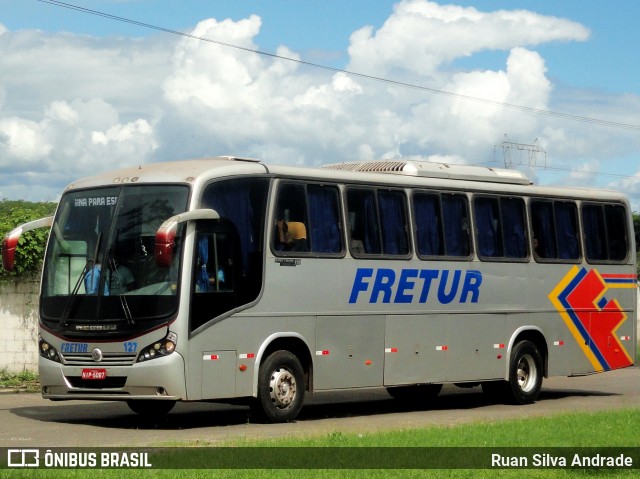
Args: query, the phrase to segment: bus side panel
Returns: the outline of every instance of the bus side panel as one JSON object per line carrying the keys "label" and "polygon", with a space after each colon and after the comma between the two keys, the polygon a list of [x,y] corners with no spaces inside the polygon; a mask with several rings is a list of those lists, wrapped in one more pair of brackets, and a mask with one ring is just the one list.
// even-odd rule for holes
{"label": "bus side panel", "polygon": [[447,350],[442,352],[447,356],[447,381],[471,381],[481,379],[495,379],[504,377],[506,354],[506,347],[508,340],[505,329],[506,321],[506,313],[496,313],[490,314],[458,314],[450,315],[448,321],[449,341]]}
{"label": "bus side panel", "polygon": [[[636,306],[636,280],[635,271],[630,268],[625,271],[620,268],[606,268],[575,266],[568,269],[549,294],[549,299],[557,311],[566,328],[568,341],[561,340],[561,345],[572,349],[577,357],[570,367],[565,368],[569,374],[579,375],[627,367],[633,365],[636,337],[636,326],[634,310]],[[553,364],[549,371],[556,374],[558,369]],[[555,337],[553,345],[557,346]]]}
{"label": "bus side panel", "polygon": [[378,386],[383,385],[385,318],[384,314],[374,316],[321,316],[317,318],[314,386],[315,390]]}
{"label": "bus side panel", "polygon": [[215,351],[206,351],[202,352],[202,377],[201,381],[202,387],[202,398],[208,398],[212,397],[219,398],[235,397],[236,393],[236,384],[235,377],[237,352],[235,350],[223,351],[217,350]]}
{"label": "bus side panel", "polygon": [[446,350],[438,349],[438,345],[446,345],[448,341],[447,324],[447,315],[388,315],[386,323],[385,364],[384,375],[384,382],[385,386],[422,383],[429,382],[440,382],[446,380],[447,358]]}
{"label": "bus side panel", "polygon": [[190,339],[189,355],[188,394],[190,400],[217,399],[249,396],[253,394],[253,382],[257,356],[260,348],[265,339],[277,332],[285,331],[286,322],[284,318],[244,316],[231,316],[199,332]]}

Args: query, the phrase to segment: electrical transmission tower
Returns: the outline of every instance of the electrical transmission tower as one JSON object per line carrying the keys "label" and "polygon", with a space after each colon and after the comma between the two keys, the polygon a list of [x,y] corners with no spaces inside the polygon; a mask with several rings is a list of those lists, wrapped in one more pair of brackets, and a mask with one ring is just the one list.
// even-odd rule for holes
{"label": "electrical transmission tower", "polygon": [[[505,168],[512,168],[514,161],[516,165],[525,165],[525,155],[529,169],[533,170],[539,166],[546,167],[546,152],[538,143],[537,137],[533,144],[526,144],[511,142],[507,134],[505,134],[503,143],[494,146],[494,159],[495,161],[496,150],[501,147]],[[539,165],[539,156],[542,156],[543,165]],[[515,155],[511,154],[515,151]]]}

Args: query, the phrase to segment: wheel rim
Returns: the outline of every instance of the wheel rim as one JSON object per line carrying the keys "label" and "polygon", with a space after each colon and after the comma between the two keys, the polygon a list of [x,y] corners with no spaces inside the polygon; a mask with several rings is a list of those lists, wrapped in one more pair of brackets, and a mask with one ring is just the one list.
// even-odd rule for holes
{"label": "wheel rim", "polygon": [[290,406],[294,400],[296,396],[297,387],[294,375],[288,370],[284,368],[277,368],[272,374],[270,380],[270,395],[272,402],[277,408],[282,409]]}
{"label": "wheel rim", "polygon": [[517,372],[517,378],[518,384],[521,390],[527,392],[531,391],[535,386],[537,379],[537,370],[535,362],[532,356],[527,354],[522,357],[518,363]]}

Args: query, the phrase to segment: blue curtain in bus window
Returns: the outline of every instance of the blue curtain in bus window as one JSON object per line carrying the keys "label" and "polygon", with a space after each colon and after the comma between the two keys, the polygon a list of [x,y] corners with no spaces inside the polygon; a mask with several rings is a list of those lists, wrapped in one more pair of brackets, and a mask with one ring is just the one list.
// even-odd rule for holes
{"label": "blue curtain in bus window", "polygon": [[207,267],[209,252],[209,245],[207,236],[202,236],[198,242],[198,258],[196,283],[197,287],[197,292],[205,292],[209,290],[210,283],[209,282],[209,277]]}
{"label": "blue curtain in bus window", "polygon": [[533,228],[535,251],[538,257],[543,258],[557,258],[557,253],[556,244],[552,202],[543,201],[534,201],[531,205],[531,209]]}
{"label": "blue curtain in bus window", "polygon": [[501,204],[505,257],[514,258],[526,258],[526,253],[525,224],[524,219],[523,200],[512,198],[502,198]]}
{"label": "blue curtain in bus window", "polygon": [[601,206],[590,205],[582,207],[582,214],[587,258],[591,260],[602,260],[606,259],[605,242],[606,242],[603,213]]}
{"label": "blue curtain in bus window", "polygon": [[628,247],[627,240],[626,211],[623,206],[613,205],[604,205],[604,215],[606,220],[608,255],[609,260],[621,261],[626,259]]}
{"label": "blue curtain in bus window", "polygon": [[340,253],[342,250],[342,242],[339,225],[340,221],[338,197],[336,188],[330,187],[323,187],[315,185],[309,185],[307,192],[308,196],[308,203],[310,222],[311,243],[312,252],[319,253]]}
{"label": "blue curtain in bus window", "polygon": [[239,235],[241,247],[241,255],[243,262],[243,271],[246,272],[249,254],[258,250],[258,240],[253,224],[261,224],[255,221],[254,214],[260,214],[260,212],[254,212],[251,197],[252,180],[233,180],[216,183],[206,191],[203,201],[203,207],[215,209],[220,216],[232,222]]}
{"label": "blue curtain in bus window", "polygon": [[434,256],[443,254],[442,246],[439,223],[439,205],[438,196],[434,195],[416,194],[413,200],[416,226],[417,230],[417,242],[418,254],[425,256]]}
{"label": "blue curtain in bus window", "polygon": [[362,207],[360,212],[362,224],[362,239],[365,251],[368,254],[377,254],[381,253],[379,236],[378,219],[374,192],[368,191],[362,193]]}
{"label": "blue curtain in bus window", "polygon": [[479,256],[484,257],[503,257],[501,245],[500,236],[501,235],[497,200],[492,198],[477,198],[474,203],[475,209],[475,216],[477,232],[478,252]]}
{"label": "blue curtain in bus window", "polygon": [[555,202],[555,208],[556,228],[558,251],[558,259],[579,259],[579,253],[576,214],[576,207],[574,203],[562,202]]}
{"label": "blue curtain in bus window", "polygon": [[441,195],[445,245],[445,254],[448,256],[468,256],[470,251],[469,244],[469,225],[468,221],[466,197],[458,195]]}
{"label": "blue curtain in bus window", "polygon": [[402,192],[397,192],[380,191],[378,197],[378,201],[380,213],[382,237],[383,243],[383,253],[390,255],[406,255],[408,252],[408,244],[406,220],[405,197]]}

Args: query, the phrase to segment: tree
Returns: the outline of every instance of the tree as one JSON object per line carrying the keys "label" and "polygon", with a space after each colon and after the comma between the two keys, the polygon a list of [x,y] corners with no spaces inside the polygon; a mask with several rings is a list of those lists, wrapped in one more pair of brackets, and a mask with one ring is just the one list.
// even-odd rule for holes
{"label": "tree", "polygon": [[636,251],[636,271],[639,278],[640,276],[640,214],[634,212],[632,213],[633,219],[633,224],[635,233]]}
{"label": "tree", "polygon": [[[5,283],[12,280],[27,279],[35,278],[40,272],[44,255],[49,229],[43,228],[25,233],[20,240],[16,252],[16,264],[14,272],[9,272],[3,269],[0,273],[0,283]],[[14,228],[27,222],[51,215],[56,211],[57,203],[49,202],[33,203],[20,200],[5,200],[0,201],[0,234],[2,238]]]}

